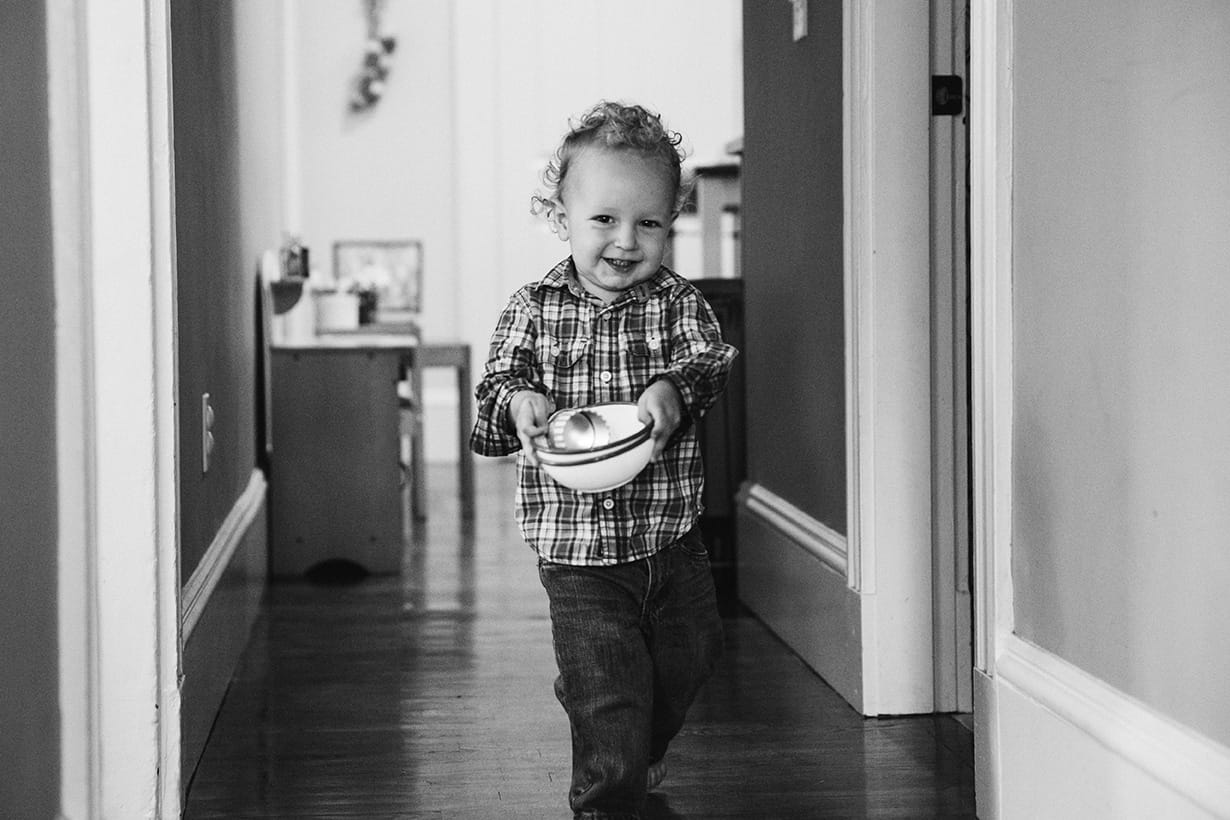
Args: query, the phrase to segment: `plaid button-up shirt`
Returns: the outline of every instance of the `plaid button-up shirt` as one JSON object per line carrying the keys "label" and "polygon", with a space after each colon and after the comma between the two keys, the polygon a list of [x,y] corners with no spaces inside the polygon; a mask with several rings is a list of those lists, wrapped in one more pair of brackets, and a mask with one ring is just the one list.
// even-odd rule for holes
{"label": "plaid button-up shirt", "polygon": [[723,342],[714,312],[694,285],[664,267],[608,305],[582,289],[570,257],[541,279],[516,291],[498,320],[481,381],[476,388],[477,419],[470,447],[480,455],[500,457],[522,449],[507,414],[511,396],[524,389],[535,390],[549,397],[557,409],[610,401],[636,401],[651,381],[664,377],[678,389],[684,403],[685,417],[662,455],[625,486],[603,493],[580,493],[561,486],[519,453],[516,516],[523,535],[545,561],[576,565],[608,565],[646,558],[685,534],[695,523],[702,510],[703,470],[695,423],[722,393],[737,349]]}

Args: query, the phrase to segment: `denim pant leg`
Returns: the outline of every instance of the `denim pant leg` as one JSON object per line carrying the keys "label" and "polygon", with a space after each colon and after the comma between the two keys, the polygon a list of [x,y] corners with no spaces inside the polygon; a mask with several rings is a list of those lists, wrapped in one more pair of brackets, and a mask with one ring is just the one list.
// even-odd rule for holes
{"label": "denim pant leg", "polygon": [[687,711],[695,699],[702,685],[713,673],[723,649],[723,632],[708,554],[698,529],[694,529],[660,555],[670,565],[650,611],[649,640],[654,672],[654,693],[650,756],[650,763],[660,760],[665,754],[668,745],[682,727]]}
{"label": "denim pant leg", "polygon": [[650,722],[653,674],[651,657],[642,627],[642,613],[649,572],[646,560],[612,567],[578,567],[546,563],[540,564],[540,577],[549,597],[554,647],[559,674],[555,691],[569,718],[572,733],[573,771],[568,803],[579,817],[637,818],[645,796],[650,740]]}

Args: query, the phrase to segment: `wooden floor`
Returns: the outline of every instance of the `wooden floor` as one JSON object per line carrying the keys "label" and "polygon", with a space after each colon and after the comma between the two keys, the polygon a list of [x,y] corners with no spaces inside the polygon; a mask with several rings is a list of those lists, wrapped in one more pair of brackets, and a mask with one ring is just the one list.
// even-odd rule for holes
{"label": "wooden floor", "polygon": [[[565,818],[570,758],[567,722],[550,688],[555,674],[545,596],[538,582],[533,554],[521,541],[512,522],[511,464],[485,460],[479,465],[477,513],[472,525],[458,521],[454,470],[434,466],[429,474],[429,518],[408,532],[403,576],[360,580],[338,577],[275,585],[188,790],[185,818]],[[867,720],[859,716],[753,617],[743,615],[727,618],[727,653],[668,756],[669,776],[647,806],[646,818],[973,818],[972,745],[968,731],[948,717]]]}

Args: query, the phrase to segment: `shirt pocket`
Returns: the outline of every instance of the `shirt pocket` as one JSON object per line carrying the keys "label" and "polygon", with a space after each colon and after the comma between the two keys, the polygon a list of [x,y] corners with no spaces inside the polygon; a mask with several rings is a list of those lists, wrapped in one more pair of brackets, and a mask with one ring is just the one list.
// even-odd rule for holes
{"label": "shirt pocket", "polygon": [[536,342],[535,352],[542,369],[544,384],[554,393],[564,396],[570,395],[576,391],[579,383],[586,375],[585,358],[587,339],[564,340],[557,337],[544,335],[539,337]]}
{"label": "shirt pocket", "polygon": [[643,383],[666,370],[669,362],[669,345],[663,336],[654,332],[634,333],[627,338],[625,346],[628,359],[628,368],[635,382]]}

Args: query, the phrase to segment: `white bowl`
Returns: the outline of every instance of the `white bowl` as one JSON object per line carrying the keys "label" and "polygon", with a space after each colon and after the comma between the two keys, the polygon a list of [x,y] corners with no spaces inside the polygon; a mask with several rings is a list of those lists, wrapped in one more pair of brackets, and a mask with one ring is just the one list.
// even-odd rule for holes
{"label": "white bowl", "polygon": [[610,443],[599,447],[577,450],[559,450],[551,448],[544,437],[535,449],[541,468],[560,484],[581,492],[604,492],[626,484],[644,469],[652,453],[651,424],[641,422],[637,417],[637,406],[633,403],[619,402],[598,404],[583,408],[601,417],[610,430]]}
{"label": "white bowl", "polygon": [[646,433],[643,439],[615,449],[612,453],[591,455],[590,459],[566,463],[550,463],[540,458],[540,467],[557,482],[579,492],[599,493],[611,490],[626,484],[638,475],[648,463],[652,454],[654,441]]}
{"label": "white bowl", "polygon": [[552,420],[562,414],[583,410],[599,417],[609,433],[607,443],[589,448],[561,449],[553,446],[548,436],[539,437],[535,443],[535,451],[540,460],[562,465],[588,460],[604,454],[609,455],[648,435],[652,425],[640,421],[636,404],[629,402],[605,402],[578,408],[565,409],[552,414]]}

